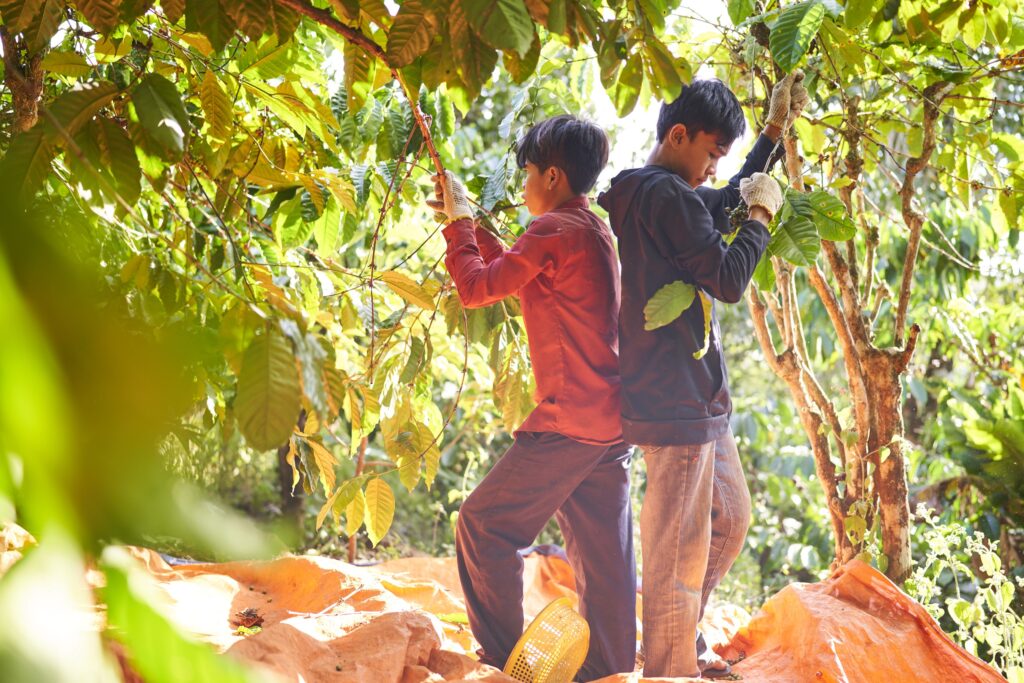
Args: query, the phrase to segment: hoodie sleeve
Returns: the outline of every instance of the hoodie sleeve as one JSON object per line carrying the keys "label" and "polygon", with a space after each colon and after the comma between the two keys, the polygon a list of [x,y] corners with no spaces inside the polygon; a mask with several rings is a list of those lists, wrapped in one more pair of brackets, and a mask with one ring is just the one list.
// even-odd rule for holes
{"label": "hoodie sleeve", "polygon": [[493,244],[478,245],[479,232],[469,219],[457,220],[444,228],[443,233],[447,243],[445,264],[454,281],[464,307],[477,308],[498,302],[507,296],[516,294],[521,288],[543,272],[553,269],[555,258],[553,247],[557,246],[551,237],[557,230],[557,219],[538,217],[509,250],[496,254]]}
{"label": "hoodie sleeve", "polygon": [[740,204],[739,184],[741,180],[772,166],[786,154],[780,142],[777,150],[775,142],[761,133],[747,156],[744,164],[738,173],[731,178],[726,186],[719,188],[701,186],[695,190],[714,218],[716,228],[723,232],[730,231],[728,213]]}
{"label": "hoodie sleeve", "polygon": [[741,299],[756,266],[769,241],[769,234],[764,224],[754,220],[745,221],[730,245],[723,240],[707,207],[695,192],[672,179],[665,178],[656,182],[644,204],[647,208],[643,223],[660,254],[682,272],[693,283],[701,287],[715,298],[727,303],[736,303]]}

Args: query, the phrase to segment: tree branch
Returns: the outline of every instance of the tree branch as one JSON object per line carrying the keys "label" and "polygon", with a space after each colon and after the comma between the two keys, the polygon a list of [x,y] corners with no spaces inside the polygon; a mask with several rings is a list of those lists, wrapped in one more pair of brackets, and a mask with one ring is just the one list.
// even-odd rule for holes
{"label": "tree branch", "polygon": [[896,346],[902,346],[904,341],[904,332],[913,274],[919,249],[925,216],[913,207],[914,182],[919,173],[926,168],[936,147],[936,122],[940,114],[939,105],[954,86],[941,80],[926,87],[923,93],[923,103],[924,107],[922,149],[921,154],[910,159],[906,165],[904,178],[899,194],[901,199],[903,219],[910,232],[899,293],[894,329],[894,342]]}
{"label": "tree branch", "polygon": [[313,7],[304,0],[277,0],[282,5],[288,7],[327,28],[331,29],[356,46],[388,65],[393,77],[399,84],[407,98],[423,136],[430,156],[438,173],[444,173],[444,168],[429,131],[429,123],[418,105],[418,94],[410,92],[407,84],[398,69],[389,64],[386,53],[382,47],[357,28],[345,24],[333,16],[329,11]]}

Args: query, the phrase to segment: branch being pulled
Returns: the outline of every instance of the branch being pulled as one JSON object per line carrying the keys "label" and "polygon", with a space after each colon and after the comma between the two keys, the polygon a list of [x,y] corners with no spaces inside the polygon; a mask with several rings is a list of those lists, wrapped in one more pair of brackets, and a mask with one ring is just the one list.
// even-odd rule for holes
{"label": "branch being pulled", "polygon": [[276,0],[282,5],[290,8],[304,16],[335,32],[373,57],[379,59],[388,66],[394,80],[398,82],[409,103],[422,134],[429,154],[438,173],[444,173],[444,168],[429,131],[429,122],[418,106],[419,99],[416,93],[412,93],[398,69],[389,64],[385,50],[359,29],[345,24],[332,15],[330,11],[313,7],[304,0]]}

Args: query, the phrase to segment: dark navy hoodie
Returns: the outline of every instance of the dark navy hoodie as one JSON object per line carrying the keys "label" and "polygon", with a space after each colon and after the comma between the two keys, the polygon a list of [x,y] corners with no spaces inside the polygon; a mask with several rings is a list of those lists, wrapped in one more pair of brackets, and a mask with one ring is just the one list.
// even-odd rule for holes
{"label": "dark navy hoodie", "polygon": [[700,296],[671,324],[646,332],[643,310],[650,298],[663,286],[678,280],[693,284],[715,299],[728,303],[739,302],[769,241],[768,229],[759,221],[745,220],[730,245],[721,236],[730,231],[729,212],[740,203],[739,180],[764,170],[776,144],[761,134],[741,169],[725,188],[691,187],[680,176],[656,164],[620,172],[612,181],[611,187],[600,195],[597,202],[608,211],[611,227],[618,239],[622,284],[619,330],[623,438],[630,443],[644,445],[685,445],[711,442],[726,433],[732,408],[717,316],[713,310],[709,351],[699,360],[692,355],[704,346],[704,320]]}

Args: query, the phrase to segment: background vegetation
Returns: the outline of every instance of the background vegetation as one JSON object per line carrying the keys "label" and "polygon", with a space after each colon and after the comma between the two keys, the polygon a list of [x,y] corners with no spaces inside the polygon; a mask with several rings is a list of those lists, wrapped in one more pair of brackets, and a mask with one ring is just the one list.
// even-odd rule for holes
{"label": "background vegetation", "polygon": [[[148,680],[180,680],[205,667],[217,681],[250,676],[181,641],[181,671],[145,671],[148,642],[180,642],[129,579],[131,568],[109,545],[129,541],[202,558],[255,557],[286,549],[364,559],[407,553],[451,554],[453,515],[531,407],[528,357],[516,302],[465,312],[444,272],[439,227],[422,207],[437,163],[467,178],[485,223],[510,242],[526,223],[510,151],[517,136],[534,121],[562,112],[595,114],[601,97],[621,116],[672,94],[697,72],[724,78],[740,96],[756,131],[771,83],[797,65],[805,70],[813,104],[787,144],[790,162],[778,176],[792,190],[747,308],[719,307],[736,407],[734,423],[756,505],[749,547],[724,593],[751,607],[793,580],[821,579],[834,561],[859,555],[902,579],[956,637],[1020,681],[1024,631],[1020,621],[1024,510],[1024,320],[1014,297],[1024,267],[1018,247],[1024,155],[1020,115],[1024,30],[1016,2],[901,0],[729,1],[720,19],[671,0],[383,2],[272,0],[1,0],[5,88],[0,95],[4,188],[0,224],[0,322],[0,389],[0,516],[29,528],[41,541],[0,583],[0,662],[18,680],[75,679],[68,666],[116,675],[98,640],[66,634],[73,656],[55,661],[34,617],[40,606],[67,616],[90,601],[80,568],[95,558],[107,578],[112,631]],[[871,393],[849,359],[896,359]],[[919,501],[937,512],[916,524],[907,516]]]}

